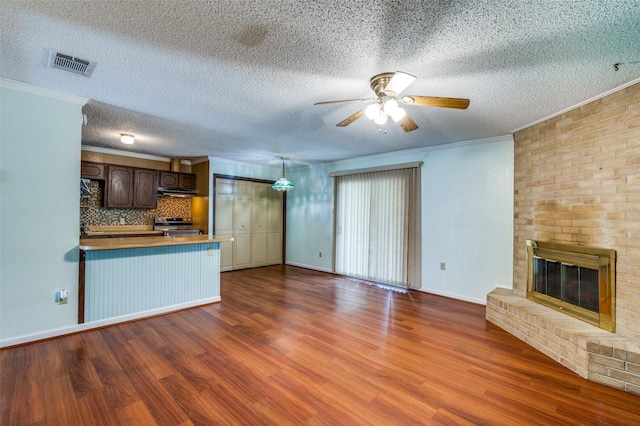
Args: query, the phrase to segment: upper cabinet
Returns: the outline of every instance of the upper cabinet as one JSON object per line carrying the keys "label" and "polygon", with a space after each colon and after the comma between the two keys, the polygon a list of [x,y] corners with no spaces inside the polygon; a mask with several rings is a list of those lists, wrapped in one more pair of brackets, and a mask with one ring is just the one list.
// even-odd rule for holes
{"label": "upper cabinet", "polygon": [[107,179],[106,179],[104,199],[104,206],[108,208],[147,208],[151,209],[157,207],[157,192],[158,182],[157,171],[149,169],[138,169],[124,166],[108,165],[106,173]]}
{"label": "upper cabinet", "polygon": [[179,173],[173,172],[162,171],[158,174],[160,175],[159,180],[159,186],[165,188],[174,189],[178,189],[179,177]]}
{"label": "upper cabinet", "polygon": [[134,169],[133,201],[133,207],[138,208],[147,208],[152,209],[157,207],[158,174],[156,170],[144,169]]}
{"label": "upper cabinet", "polygon": [[106,180],[104,198],[104,207],[111,208],[129,208],[133,207],[133,192],[134,170],[130,167],[111,165],[106,166]]}
{"label": "upper cabinet", "polygon": [[161,187],[170,190],[185,191],[191,191],[191,195],[196,192],[196,174],[174,172],[101,163],[81,161],[81,178],[97,180],[104,180],[104,189],[103,206],[107,208],[138,208],[153,209],[157,208],[158,188]]}
{"label": "upper cabinet", "polygon": [[98,180],[105,180],[104,165],[105,164],[86,161],[81,161],[81,178],[91,179]]}
{"label": "upper cabinet", "polygon": [[185,190],[195,190],[196,188],[196,176],[195,174],[185,173],[180,173],[179,176],[179,184],[178,189]]}
{"label": "upper cabinet", "polygon": [[157,186],[169,189],[190,190],[196,190],[196,174],[160,171],[159,185]]}

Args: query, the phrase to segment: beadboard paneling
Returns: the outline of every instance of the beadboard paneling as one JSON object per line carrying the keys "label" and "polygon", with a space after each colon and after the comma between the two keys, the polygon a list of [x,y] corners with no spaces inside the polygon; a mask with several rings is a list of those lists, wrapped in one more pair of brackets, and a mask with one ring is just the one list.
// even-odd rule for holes
{"label": "beadboard paneling", "polygon": [[220,296],[220,256],[219,243],[128,249],[86,251],[85,321],[88,322],[156,309],[178,304]]}

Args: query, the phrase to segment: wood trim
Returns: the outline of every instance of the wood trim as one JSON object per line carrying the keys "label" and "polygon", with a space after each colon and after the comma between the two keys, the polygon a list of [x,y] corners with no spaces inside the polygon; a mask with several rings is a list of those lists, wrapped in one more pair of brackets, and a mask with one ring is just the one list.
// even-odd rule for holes
{"label": "wood trim", "polygon": [[[217,174],[213,173],[214,179],[214,185],[215,183],[215,179],[219,178],[235,180],[240,180],[261,183],[272,183],[275,181],[271,180],[259,179],[255,178],[243,177],[233,175]],[[214,190],[214,196],[215,194],[215,188]]]}
{"label": "wood trim", "polygon": [[287,197],[287,193],[283,191],[283,200],[282,207],[283,211],[282,218],[282,256],[282,264],[286,264],[286,213]]}
{"label": "wood trim", "polygon": [[86,275],[85,270],[86,258],[86,254],[84,250],[80,249],[79,252],[79,270],[78,293],[78,324],[83,324],[85,321],[85,277]]}

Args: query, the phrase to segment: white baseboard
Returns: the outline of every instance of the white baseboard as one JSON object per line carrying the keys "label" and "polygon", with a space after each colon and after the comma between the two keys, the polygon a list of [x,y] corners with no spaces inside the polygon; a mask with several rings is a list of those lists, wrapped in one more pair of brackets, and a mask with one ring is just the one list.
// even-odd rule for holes
{"label": "white baseboard", "polygon": [[13,346],[37,341],[93,329],[144,318],[163,314],[188,308],[209,304],[221,301],[221,296],[212,297],[188,302],[120,316],[79,324],[49,330],[42,332],[25,335],[7,339],[0,340],[0,348]]}
{"label": "white baseboard", "polygon": [[478,304],[486,306],[486,299],[478,299],[456,294],[431,290],[427,289],[414,289],[416,290],[427,293],[445,297],[464,301]]}
{"label": "white baseboard", "polygon": [[295,266],[307,269],[315,270],[323,272],[331,273],[335,272],[331,269],[325,268],[321,268],[316,266],[303,264],[300,263],[288,261],[284,263],[287,265]]}

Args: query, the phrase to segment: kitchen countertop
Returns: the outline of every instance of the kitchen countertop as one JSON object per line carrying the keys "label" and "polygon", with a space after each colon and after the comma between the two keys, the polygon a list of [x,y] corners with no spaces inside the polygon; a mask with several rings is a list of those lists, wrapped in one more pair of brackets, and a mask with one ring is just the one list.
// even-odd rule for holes
{"label": "kitchen countertop", "polygon": [[233,238],[227,237],[218,237],[214,236],[210,238],[206,235],[191,235],[187,236],[161,236],[124,238],[102,238],[80,239],[79,249],[87,251],[92,250],[103,250],[120,249],[169,246],[181,245],[215,243],[218,242],[228,242],[233,241]]}
{"label": "kitchen countertop", "polygon": [[91,237],[112,235],[116,236],[135,235],[163,235],[163,230],[154,230],[152,225],[95,225],[86,227],[86,236]]}

